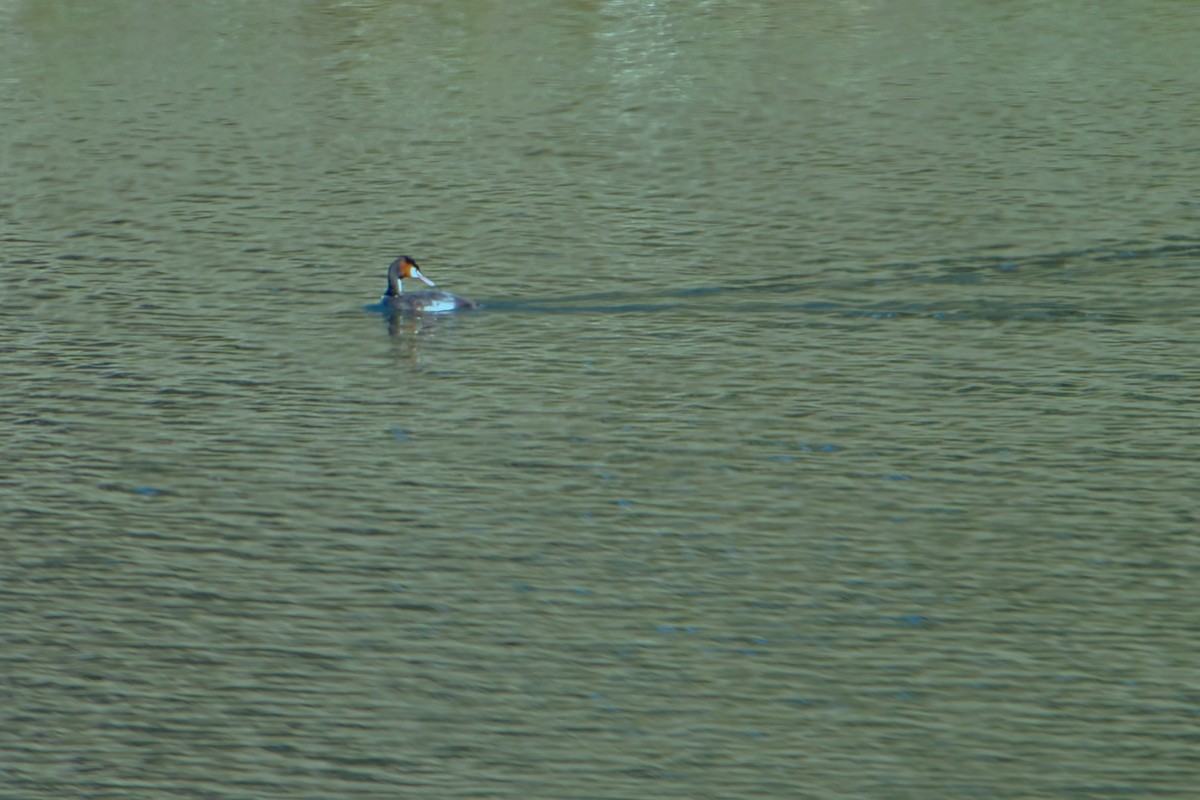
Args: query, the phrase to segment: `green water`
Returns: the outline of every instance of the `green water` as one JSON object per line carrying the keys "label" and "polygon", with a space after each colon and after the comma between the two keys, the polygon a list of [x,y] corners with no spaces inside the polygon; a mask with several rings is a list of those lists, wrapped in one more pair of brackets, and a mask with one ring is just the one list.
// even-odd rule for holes
{"label": "green water", "polygon": [[[0,674],[0,796],[19,798],[891,798],[1192,797],[1199,782],[1197,685],[1199,369],[1196,105],[1200,20],[1185,4],[565,2],[69,3],[0,1]],[[483,312],[391,324],[369,311],[395,255],[410,252],[439,286],[484,302]]]}

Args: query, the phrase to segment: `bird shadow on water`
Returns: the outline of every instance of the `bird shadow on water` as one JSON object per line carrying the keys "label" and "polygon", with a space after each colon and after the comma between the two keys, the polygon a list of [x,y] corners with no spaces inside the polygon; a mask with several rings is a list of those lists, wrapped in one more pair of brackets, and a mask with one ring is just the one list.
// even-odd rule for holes
{"label": "bird shadow on water", "polygon": [[436,335],[441,328],[452,326],[455,321],[450,314],[426,314],[397,312],[392,310],[375,306],[366,306],[364,310],[379,314],[384,323],[390,337],[414,340],[418,337],[430,337]]}

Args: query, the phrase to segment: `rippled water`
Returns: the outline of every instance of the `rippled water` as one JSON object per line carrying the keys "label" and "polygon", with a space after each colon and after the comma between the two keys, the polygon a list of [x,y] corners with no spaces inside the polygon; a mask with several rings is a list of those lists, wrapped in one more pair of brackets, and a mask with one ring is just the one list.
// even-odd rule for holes
{"label": "rippled water", "polygon": [[[1192,797],[1198,784],[1196,667],[1198,414],[1196,69],[1200,22],[1184,5],[1156,2],[1082,8],[1052,4],[693,2],[192,4],[0,2],[0,340],[2,696],[0,795],[27,798],[175,797],[870,798]],[[372,312],[389,260],[408,251],[441,286],[485,302],[484,311],[435,320],[388,320]]]}

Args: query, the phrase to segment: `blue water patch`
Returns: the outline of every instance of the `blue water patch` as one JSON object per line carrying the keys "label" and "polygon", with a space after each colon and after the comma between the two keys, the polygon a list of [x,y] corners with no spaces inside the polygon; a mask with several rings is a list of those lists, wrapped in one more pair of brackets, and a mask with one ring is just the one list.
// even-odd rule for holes
{"label": "blue water patch", "polygon": [[794,445],[795,449],[801,452],[810,453],[814,452],[831,453],[841,450],[837,445],[829,444],[824,444],[816,445],[805,443],[798,443]]}

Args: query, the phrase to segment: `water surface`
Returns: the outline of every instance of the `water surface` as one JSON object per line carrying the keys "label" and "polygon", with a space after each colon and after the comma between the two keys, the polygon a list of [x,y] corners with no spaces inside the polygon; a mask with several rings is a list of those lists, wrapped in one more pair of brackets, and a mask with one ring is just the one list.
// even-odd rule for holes
{"label": "water surface", "polygon": [[[1052,4],[693,2],[188,4],[28,2],[0,3],[0,417],[6,430],[0,474],[4,784],[15,797],[165,797],[876,798],[1191,797],[1200,778],[1196,754],[1197,467],[1197,154],[1194,119],[1200,22],[1181,4],[1152,2],[1082,8]],[[441,286],[485,302],[486,310],[445,319],[388,321],[368,311],[398,253],[411,253]]]}

